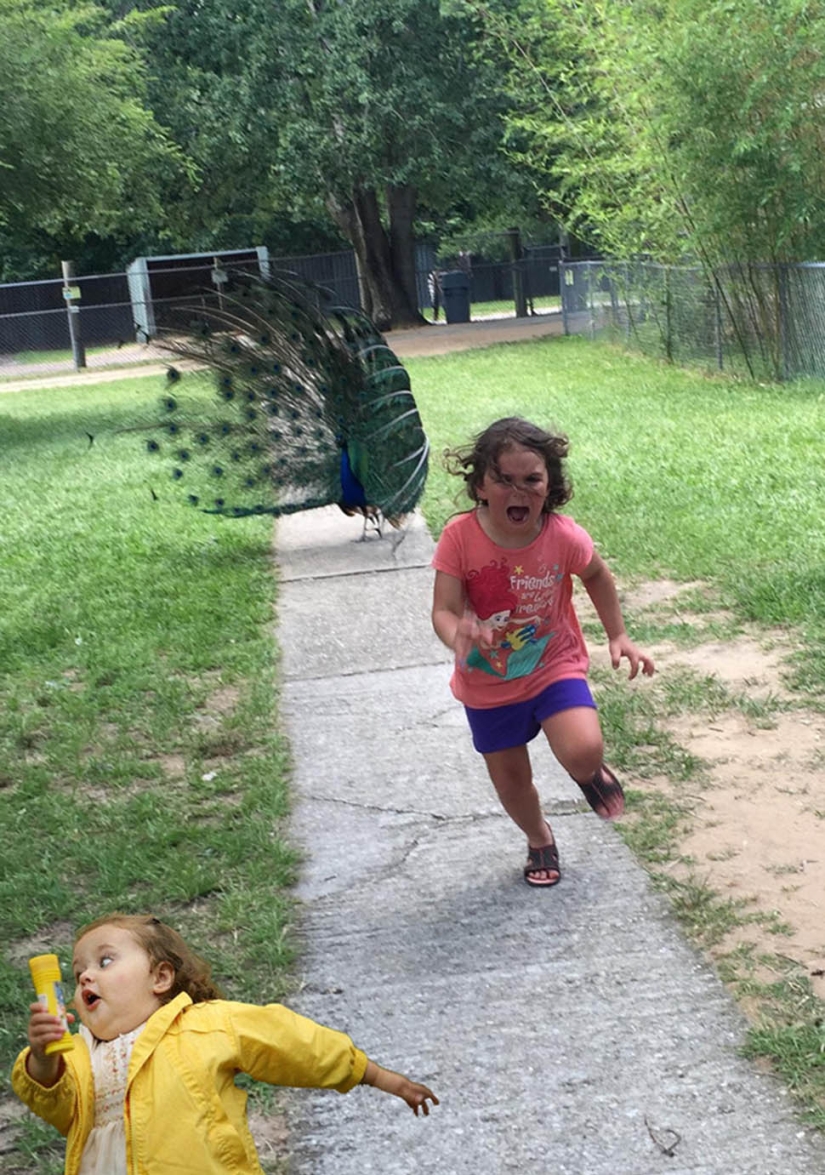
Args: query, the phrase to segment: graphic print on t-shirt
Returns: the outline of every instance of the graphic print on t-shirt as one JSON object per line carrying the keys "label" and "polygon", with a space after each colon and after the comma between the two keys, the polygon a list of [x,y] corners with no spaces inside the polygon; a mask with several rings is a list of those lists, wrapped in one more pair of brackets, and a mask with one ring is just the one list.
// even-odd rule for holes
{"label": "graphic print on t-shirt", "polygon": [[468,601],[479,620],[492,628],[492,647],[488,649],[473,648],[467,659],[467,667],[507,680],[528,676],[541,665],[544,652],[548,644],[556,635],[552,627],[553,605],[557,583],[564,578],[558,564],[548,567],[542,563],[535,575],[526,575],[523,566],[517,563],[511,570],[506,556],[468,573],[465,583]]}

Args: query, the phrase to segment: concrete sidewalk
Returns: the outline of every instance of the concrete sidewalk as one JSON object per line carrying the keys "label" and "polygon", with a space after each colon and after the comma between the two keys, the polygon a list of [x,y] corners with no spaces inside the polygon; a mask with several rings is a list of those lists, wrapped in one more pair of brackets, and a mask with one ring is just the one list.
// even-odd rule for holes
{"label": "concrete sidewalk", "polygon": [[462,709],[449,692],[449,656],[429,628],[432,541],[418,518],[394,551],[389,539],[358,542],[362,524],[332,508],[279,521],[277,543],[282,580],[278,634],[283,653],[282,711],[294,753],[294,835],[307,854],[298,894],[302,903],[299,1011],[347,1032],[376,1060],[430,1085],[442,1100],[428,1119],[416,1119],[402,1102],[362,1087],[346,1096],[306,1090],[287,1094],[291,1175],[540,1172],[567,1175],[818,1175],[825,1171],[825,1142],[800,1124],[781,1085],[739,1057],[745,1022],[713,972],[685,942],[668,909],[613,829],[593,816],[546,748],[534,743],[537,780],[560,847],[563,881],[551,891],[532,890],[521,881],[524,841],[497,803],[480,757],[473,750]]}

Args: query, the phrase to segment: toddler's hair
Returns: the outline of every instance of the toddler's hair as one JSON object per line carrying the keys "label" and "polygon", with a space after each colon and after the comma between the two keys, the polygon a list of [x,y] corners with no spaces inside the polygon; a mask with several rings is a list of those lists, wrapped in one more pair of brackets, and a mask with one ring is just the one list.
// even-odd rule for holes
{"label": "toddler's hair", "polygon": [[519,417],[507,417],[496,421],[476,436],[470,444],[443,453],[448,472],[462,477],[469,497],[476,504],[482,501],[480,486],[488,472],[497,477],[499,472],[498,463],[501,453],[516,445],[532,450],[544,460],[548,475],[548,490],[543,509],[547,514],[567,503],[573,495],[572,486],[562,464],[570,449],[566,435],[550,433]]}
{"label": "toddler's hair", "polygon": [[148,954],[153,968],[162,963],[167,963],[174,968],[175,978],[170,990],[159,997],[162,1003],[168,1002],[182,992],[186,992],[194,1002],[223,998],[223,991],[211,980],[211,966],[191,949],[174,929],[152,915],[132,915],[116,912],[111,915],[99,918],[80,929],[75,936],[75,944],[89,932],[106,925],[112,925],[125,929]]}

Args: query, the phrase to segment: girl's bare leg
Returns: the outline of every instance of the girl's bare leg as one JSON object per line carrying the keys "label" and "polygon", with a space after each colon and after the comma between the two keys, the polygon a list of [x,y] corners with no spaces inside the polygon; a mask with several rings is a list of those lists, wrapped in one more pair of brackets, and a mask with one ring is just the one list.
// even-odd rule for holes
{"label": "girl's bare leg", "polygon": [[[487,754],[484,757],[490,777],[504,809],[526,836],[530,847],[535,848],[543,847],[554,842],[553,833],[542,812],[538,792],[533,782],[531,765],[526,745]],[[540,869],[535,876],[539,879],[549,878],[549,872]]]}
{"label": "girl's bare leg", "polygon": [[[603,764],[604,746],[602,733],[596,709],[588,707],[575,707],[555,713],[541,724],[552,751],[560,764],[578,784],[588,784]],[[624,812],[624,802],[620,795],[610,798],[604,807],[596,809],[598,815],[611,820]]]}

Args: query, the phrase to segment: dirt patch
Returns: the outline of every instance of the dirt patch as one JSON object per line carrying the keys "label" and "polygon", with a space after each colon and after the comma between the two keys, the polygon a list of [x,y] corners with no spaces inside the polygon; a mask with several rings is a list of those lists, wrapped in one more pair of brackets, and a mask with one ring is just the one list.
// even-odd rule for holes
{"label": "dirt patch", "polygon": [[[660,684],[687,672],[720,684],[731,704],[661,720],[680,745],[703,761],[703,779],[698,785],[677,785],[661,779],[635,782],[639,790],[663,790],[678,798],[688,798],[692,814],[689,831],[679,846],[679,858],[670,871],[676,876],[696,878],[725,898],[745,902],[745,910],[764,915],[766,920],[736,928],[713,952],[721,955],[743,942],[754,944],[757,953],[790,957],[807,972],[817,997],[825,999],[825,715],[806,709],[784,683],[788,659],[795,651],[787,632],[746,627],[728,640],[708,640],[688,649],[669,643],[652,648]],[[695,619],[678,608],[679,598],[698,586],[662,583],[645,585],[625,598],[632,615],[650,614],[664,604],[683,621]],[[695,618],[700,631],[708,625],[707,613]],[[600,649],[593,660],[607,662]]]}

